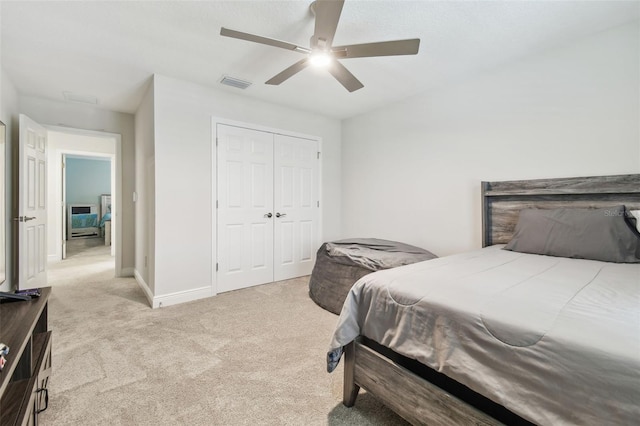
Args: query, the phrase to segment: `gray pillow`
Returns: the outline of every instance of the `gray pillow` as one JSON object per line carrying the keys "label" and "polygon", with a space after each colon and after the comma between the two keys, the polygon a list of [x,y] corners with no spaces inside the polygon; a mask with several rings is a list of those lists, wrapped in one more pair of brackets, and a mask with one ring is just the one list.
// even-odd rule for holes
{"label": "gray pillow", "polygon": [[598,209],[556,209],[552,210],[526,209],[521,211],[514,235],[510,242],[506,245],[505,249],[520,252],[572,258],[578,258],[620,263],[640,263],[640,259],[636,255],[636,251],[640,249],[640,240],[628,222],[624,205]]}

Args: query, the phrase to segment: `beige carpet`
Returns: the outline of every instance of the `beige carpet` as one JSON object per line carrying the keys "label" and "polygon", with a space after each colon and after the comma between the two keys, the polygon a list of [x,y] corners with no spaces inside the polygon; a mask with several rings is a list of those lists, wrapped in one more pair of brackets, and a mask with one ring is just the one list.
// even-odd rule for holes
{"label": "beige carpet", "polygon": [[366,393],[361,393],[354,408],[348,409],[341,404],[342,388],[342,368],[332,374],[326,372],[325,353],[337,317],[316,306],[307,295],[308,277],[259,286],[219,295],[213,298],[154,310],[150,309],[142,292],[132,278],[113,278],[114,264],[106,246],[90,247],[65,261],[50,266],[49,281],[53,288],[49,310],[49,324],[53,332],[53,372],[50,382],[50,406],[40,417],[42,425],[244,425],[381,425],[404,424],[403,420]]}

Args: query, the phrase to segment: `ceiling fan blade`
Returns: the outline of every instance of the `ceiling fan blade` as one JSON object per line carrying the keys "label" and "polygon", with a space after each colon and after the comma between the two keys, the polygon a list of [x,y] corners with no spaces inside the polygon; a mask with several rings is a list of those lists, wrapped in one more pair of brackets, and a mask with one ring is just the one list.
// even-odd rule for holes
{"label": "ceiling fan blade", "polygon": [[310,53],[310,50],[306,48],[298,46],[294,44],[283,41],[255,35],[234,30],[229,29],[222,27],[219,35],[248,41],[267,45],[284,49],[296,51],[303,53]]}
{"label": "ceiling fan blade", "polygon": [[316,0],[312,5],[315,15],[315,30],[310,42],[312,48],[318,48],[327,49],[331,47],[343,6],[345,0]]}
{"label": "ceiling fan blade", "polygon": [[339,58],[377,57],[382,56],[407,55],[412,55],[417,54],[419,49],[420,39],[409,39],[405,40],[400,40],[380,42],[341,46],[332,48],[334,55]]}
{"label": "ceiling fan blade", "polygon": [[330,66],[329,65],[328,71],[350,92],[355,91],[364,87],[364,85],[345,67],[338,61],[334,60]]}
{"label": "ceiling fan blade", "polygon": [[304,58],[291,66],[287,68],[269,80],[265,82],[265,84],[274,85],[278,85],[302,70],[309,65],[309,58]]}

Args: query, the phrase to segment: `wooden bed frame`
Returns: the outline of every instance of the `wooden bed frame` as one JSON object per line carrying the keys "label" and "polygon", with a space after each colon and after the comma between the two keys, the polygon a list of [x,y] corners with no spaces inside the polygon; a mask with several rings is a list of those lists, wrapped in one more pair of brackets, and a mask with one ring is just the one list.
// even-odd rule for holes
{"label": "wooden bed frame", "polygon": [[[456,424],[494,425],[501,424],[530,424],[512,412],[414,360],[404,357],[360,335],[356,340],[345,347],[344,360],[344,390],[343,403],[348,407],[353,406],[361,387],[379,399],[386,405],[412,424],[447,425]],[[521,209],[532,207],[546,209],[567,207],[580,208],[599,208],[623,204],[630,210],[640,210],[640,174],[492,182],[482,182],[482,203],[483,247],[498,244],[505,244],[511,239]]]}

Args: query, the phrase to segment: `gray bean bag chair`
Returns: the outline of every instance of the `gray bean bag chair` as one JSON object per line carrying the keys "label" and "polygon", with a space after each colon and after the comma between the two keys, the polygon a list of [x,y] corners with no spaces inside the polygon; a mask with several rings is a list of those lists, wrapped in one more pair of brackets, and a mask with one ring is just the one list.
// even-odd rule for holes
{"label": "gray bean bag chair", "polygon": [[321,307],[335,314],[340,313],[348,292],[356,281],[365,275],[378,270],[387,269],[436,258],[437,256],[426,250],[398,242],[372,238],[355,238],[324,243],[317,252],[316,262],[309,283],[309,294],[312,300]]}

